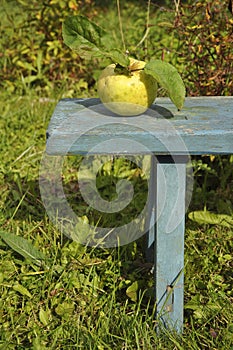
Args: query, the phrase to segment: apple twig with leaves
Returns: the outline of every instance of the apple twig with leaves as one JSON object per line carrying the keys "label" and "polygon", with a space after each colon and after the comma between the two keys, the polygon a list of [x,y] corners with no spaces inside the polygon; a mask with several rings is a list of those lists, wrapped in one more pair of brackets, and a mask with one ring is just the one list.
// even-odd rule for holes
{"label": "apple twig with leaves", "polygon": [[[127,83],[122,81],[120,76],[129,77],[136,75],[137,70],[141,72],[137,77],[137,82],[141,81],[145,82],[154,80],[156,83],[147,84],[145,92],[148,95],[154,94],[147,89],[154,89],[155,96],[157,92],[157,83],[166,90],[168,95],[178,110],[182,109],[185,98],[185,87],[182,78],[174,66],[164,61],[157,59],[152,59],[148,62],[139,61],[130,58],[128,53],[115,48],[111,47],[111,39],[106,31],[83,15],[79,15],[66,18],[63,23],[62,31],[64,43],[73,50],[75,50],[81,58],[88,59],[95,57],[101,58],[102,57],[108,58],[113,62],[112,69],[108,68],[107,72],[111,75],[111,79],[114,79],[114,86],[119,82],[120,84]],[[103,103],[112,102],[128,102],[116,99],[117,93],[108,101],[109,95],[106,98],[106,92],[99,91],[97,83],[97,90]],[[106,80],[110,78],[105,71],[101,78],[105,78],[104,85],[106,87]],[[132,96],[134,92],[133,90],[136,80],[130,86]],[[146,108],[154,102],[148,99]],[[140,102],[129,100],[134,104],[140,104]]]}

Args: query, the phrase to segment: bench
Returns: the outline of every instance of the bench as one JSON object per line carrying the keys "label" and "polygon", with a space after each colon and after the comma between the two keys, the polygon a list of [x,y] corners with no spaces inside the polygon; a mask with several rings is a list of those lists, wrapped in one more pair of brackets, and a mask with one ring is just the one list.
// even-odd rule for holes
{"label": "bench", "polygon": [[[154,276],[157,316],[164,326],[174,328],[178,331],[182,331],[183,321],[184,265],[184,240],[185,222],[186,165],[191,155],[233,154],[233,97],[190,97],[185,100],[185,105],[182,111],[178,111],[168,98],[157,98],[155,104],[143,115],[135,117],[117,117],[107,111],[98,99],[61,99],[55,109],[47,130],[46,154],[50,157],[57,158],[68,155],[85,155],[89,154],[126,156],[135,155],[149,155],[151,162],[147,214],[146,218],[147,222],[146,229],[148,236],[148,256],[153,249],[154,259]],[[46,203],[47,190],[42,188],[42,200]],[[122,235],[120,244],[127,244]]]}

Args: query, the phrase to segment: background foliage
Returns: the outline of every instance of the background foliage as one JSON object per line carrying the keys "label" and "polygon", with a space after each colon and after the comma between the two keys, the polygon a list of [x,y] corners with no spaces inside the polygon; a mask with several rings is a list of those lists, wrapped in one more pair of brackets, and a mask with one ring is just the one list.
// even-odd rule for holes
{"label": "background foliage", "polygon": [[192,4],[183,6],[177,11],[173,30],[175,30],[179,41],[177,52],[178,62],[183,62],[186,68],[184,78],[188,83],[188,95],[194,96],[199,95],[233,95],[233,82],[232,78],[233,70],[233,16],[227,8],[227,1],[216,0],[214,1],[199,1]]}
{"label": "background foliage", "polygon": [[[1,86],[12,91],[19,88],[23,91],[28,87],[34,86],[48,94],[53,88],[60,89],[69,87],[70,94],[80,94],[95,93],[94,87],[99,71],[107,63],[94,60],[88,63],[83,61],[73,52],[63,44],[61,34],[61,24],[65,16],[83,13],[112,33],[112,40],[116,40],[116,46],[121,47],[120,36],[115,1],[105,3],[89,0],[77,1],[73,0],[67,1],[55,0],[40,2],[33,0],[29,2],[21,0],[2,0],[0,33],[2,50],[0,56],[0,76]],[[233,89],[232,85],[233,59],[232,55],[233,37],[233,17],[227,7],[227,2],[219,0],[212,1],[204,0],[193,3],[186,2],[175,9],[163,6],[154,0],[151,5],[150,25],[150,34],[142,44],[137,46],[146,31],[146,1],[139,1],[143,11],[139,11],[133,0],[122,4],[123,26],[127,48],[131,53],[141,59],[146,59],[150,57],[162,58],[175,65],[182,75],[187,88],[188,95],[232,95]],[[131,18],[135,20],[127,20]]]}

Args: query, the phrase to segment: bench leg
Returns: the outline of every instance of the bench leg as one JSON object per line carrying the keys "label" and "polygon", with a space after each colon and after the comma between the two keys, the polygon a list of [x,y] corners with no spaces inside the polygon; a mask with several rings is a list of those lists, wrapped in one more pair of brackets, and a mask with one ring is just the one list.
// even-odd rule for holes
{"label": "bench leg", "polygon": [[[172,328],[178,331],[182,331],[183,323],[183,290],[184,276],[183,272],[184,260],[184,240],[185,218],[185,194],[186,172],[186,160],[182,157],[176,157],[175,162],[170,156],[159,156],[156,161],[152,161],[151,179],[154,185],[149,189],[154,197],[155,208],[152,208],[152,215],[156,215],[156,222],[149,232],[149,237],[154,236],[154,262],[155,294],[157,306],[157,316],[160,327]],[[147,239],[149,240],[151,245],[151,239]]]}

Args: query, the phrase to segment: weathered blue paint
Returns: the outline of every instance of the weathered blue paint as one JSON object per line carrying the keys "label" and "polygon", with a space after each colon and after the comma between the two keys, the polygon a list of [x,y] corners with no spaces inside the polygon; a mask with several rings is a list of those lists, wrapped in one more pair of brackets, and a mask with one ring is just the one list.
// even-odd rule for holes
{"label": "weathered blue paint", "polygon": [[[168,150],[160,140],[168,140],[173,147],[173,154],[188,154],[192,155],[207,154],[226,154],[233,153],[233,97],[195,97],[193,98],[187,98],[183,110],[178,112],[168,98],[160,98],[156,99],[156,103],[145,114],[135,117],[118,117],[107,111],[98,99],[64,99],[59,102],[52,117],[47,133],[47,145],[46,149],[49,154],[84,154],[90,152],[92,148],[106,140],[113,138],[117,139],[126,138],[134,140],[148,148],[148,150],[157,154],[168,154]],[[115,154],[119,153],[114,143],[107,148],[104,146],[93,153]],[[125,154],[134,154],[141,153],[141,149],[129,144],[127,149],[119,150]],[[178,134],[184,142],[186,149],[184,150],[180,145],[176,145],[176,138]],[[172,127],[168,130],[164,122],[165,121]],[[71,139],[73,140],[71,148],[70,145]]]}
{"label": "weathered blue paint", "polygon": [[[158,98],[149,111],[143,115],[136,117],[117,117],[106,110],[98,99],[64,99],[59,102],[51,119],[47,132],[47,141],[46,150],[48,154],[57,155],[94,153],[101,154],[142,154],[152,153],[156,155],[158,161],[152,160],[149,198],[151,203],[149,220],[153,221],[156,216],[156,223],[149,232],[149,246],[155,239],[154,250],[155,276],[155,293],[157,304],[157,313],[160,319],[166,327],[172,327],[180,331],[183,323],[183,286],[185,211],[185,194],[186,172],[185,165],[186,159],[179,157],[185,155],[218,154],[233,154],[233,97],[196,97],[186,99],[184,109],[178,112],[168,98]],[[135,142],[123,143],[125,138]],[[183,144],[177,143],[177,138],[182,140]],[[112,140],[107,147],[105,141]],[[142,143],[146,148],[139,147]]]}
{"label": "weathered blue paint", "polygon": [[156,221],[154,257],[155,265],[155,293],[157,305],[157,312],[159,316],[159,320],[162,321],[165,327],[171,327],[181,331],[183,326],[183,306],[184,276],[183,272],[184,264],[184,241],[185,219],[185,195],[186,163],[172,163],[166,161],[156,164],[156,182],[157,186],[156,195]]}

